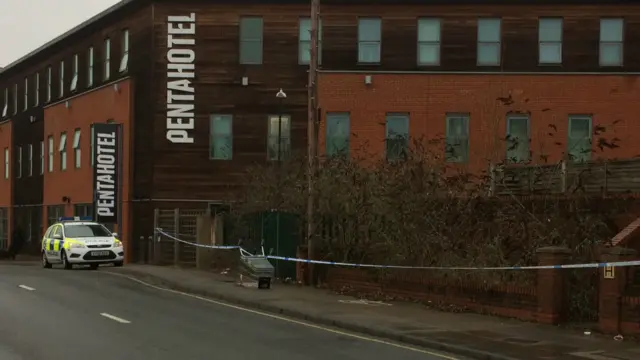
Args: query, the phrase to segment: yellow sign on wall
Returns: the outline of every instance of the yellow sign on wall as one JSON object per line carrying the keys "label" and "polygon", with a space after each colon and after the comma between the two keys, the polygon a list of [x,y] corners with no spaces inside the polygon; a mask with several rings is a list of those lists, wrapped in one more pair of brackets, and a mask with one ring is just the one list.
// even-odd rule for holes
{"label": "yellow sign on wall", "polygon": [[607,279],[614,279],[615,277],[615,267],[611,266],[605,266],[604,271],[604,278]]}

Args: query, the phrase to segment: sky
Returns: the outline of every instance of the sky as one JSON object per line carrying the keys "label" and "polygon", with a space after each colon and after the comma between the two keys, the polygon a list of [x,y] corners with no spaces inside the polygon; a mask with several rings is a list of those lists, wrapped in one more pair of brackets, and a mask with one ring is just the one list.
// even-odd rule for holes
{"label": "sky", "polygon": [[55,1],[47,0],[0,0],[0,59],[0,67],[4,67],[86,20],[118,2],[118,0],[59,0]]}

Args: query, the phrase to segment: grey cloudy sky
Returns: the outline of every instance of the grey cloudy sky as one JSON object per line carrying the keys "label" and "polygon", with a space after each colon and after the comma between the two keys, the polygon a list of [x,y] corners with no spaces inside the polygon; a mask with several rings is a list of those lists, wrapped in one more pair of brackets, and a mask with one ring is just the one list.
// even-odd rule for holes
{"label": "grey cloudy sky", "polygon": [[118,0],[59,0],[55,1],[47,0],[0,0],[0,67],[3,67],[23,56],[103,10],[118,2]]}

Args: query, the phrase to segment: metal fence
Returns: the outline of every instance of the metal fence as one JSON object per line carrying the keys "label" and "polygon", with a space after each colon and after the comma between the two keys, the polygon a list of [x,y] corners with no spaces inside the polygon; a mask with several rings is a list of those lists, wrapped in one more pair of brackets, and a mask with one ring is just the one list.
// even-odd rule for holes
{"label": "metal fence", "polygon": [[[154,213],[154,224],[165,232],[183,240],[196,243],[196,227],[198,216],[206,214],[206,209],[179,209],[156,209]],[[159,260],[163,264],[171,264],[183,266],[196,266],[196,248],[193,246],[182,244],[178,242],[164,240],[156,244],[156,246],[160,246],[161,255]]]}

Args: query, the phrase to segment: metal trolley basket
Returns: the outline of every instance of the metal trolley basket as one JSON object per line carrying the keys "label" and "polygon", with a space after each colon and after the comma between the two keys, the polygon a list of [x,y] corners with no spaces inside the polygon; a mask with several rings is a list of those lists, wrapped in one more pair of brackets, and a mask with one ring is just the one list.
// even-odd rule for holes
{"label": "metal trolley basket", "polygon": [[259,289],[270,289],[271,285],[271,280],[274,276],[275,271],[273,266],[267,258],[264,252],[263,242],[261,245],[261,254],[255,255],[250,253],[240,247],[240,267],[239,271],[241,282],[244,277],[247,277],[256,281]]}

